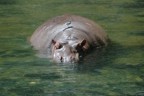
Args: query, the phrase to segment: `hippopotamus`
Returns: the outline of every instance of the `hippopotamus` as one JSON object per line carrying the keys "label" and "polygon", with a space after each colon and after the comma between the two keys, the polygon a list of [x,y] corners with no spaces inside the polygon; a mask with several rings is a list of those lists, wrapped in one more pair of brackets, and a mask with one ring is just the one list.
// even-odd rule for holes
{"label": "hippopotamus", "polygon": [[49,58],[58,63],[76,63],[80,61],[84,54],[85,53],[89,50],[93,49],[96,50],[97,48],[101,48],[107,45],[108,36],[107,35],[101,27],[93,21],[81,16],[73,15],[65,14],[67,15],[63,15],[55,17],[47,21],[39,27],[36,30],[32,35],[30,38],[30,42],[34,49],[37,50],[38,53],[40,57]]}

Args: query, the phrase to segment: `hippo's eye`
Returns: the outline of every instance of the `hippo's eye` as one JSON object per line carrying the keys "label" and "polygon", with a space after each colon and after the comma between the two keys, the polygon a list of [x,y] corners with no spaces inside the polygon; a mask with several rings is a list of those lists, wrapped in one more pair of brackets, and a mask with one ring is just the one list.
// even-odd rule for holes
{"label": "hippo's eye", "polygon": [[60,46],[56,46],[56,49],[61,49],[62,47],[62,45],[58,45]]}
{"label": "hippo's eye", "polygon": [[73,51],[73,53],[77,53],[77,51]]}
{"label": "hippo's eye", "polygon": [[60,49],[64,46],[60,45],[59,48]]}

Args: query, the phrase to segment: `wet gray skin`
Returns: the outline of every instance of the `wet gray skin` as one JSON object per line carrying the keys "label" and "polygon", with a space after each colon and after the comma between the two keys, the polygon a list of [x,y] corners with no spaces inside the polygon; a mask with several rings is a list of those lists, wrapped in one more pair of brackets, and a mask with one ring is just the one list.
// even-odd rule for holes
{"label": "wet gray skin", "polygon": [[106,46],[107,45],[107,41],[108,39],[106,34],[101,27],[94,22],[90,20],[80,16],[72,15],[62,15],[49,20],[38,28],[33,34],[30,39],[31,45],[35,48],[33,49],[38,50],[38,53],[40,57],[51,58],[56,62],[59,63],[75,63],[79,61],[81,56],[82,57],[83,57],[82,54],[92,47],[94,47],[95,50],[98,47]]}

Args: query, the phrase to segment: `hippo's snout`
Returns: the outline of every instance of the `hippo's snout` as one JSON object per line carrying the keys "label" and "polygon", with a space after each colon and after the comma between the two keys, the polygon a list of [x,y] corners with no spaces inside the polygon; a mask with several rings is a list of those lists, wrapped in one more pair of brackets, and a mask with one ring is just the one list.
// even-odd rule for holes
{"label": "hippo's snout", "polygon": [[52,41],[52,53],[54,61],[56,61],[58,63],[77,63],[79,61],[79,57],[83,57],[78,54],[84,53],[83,52],[84,50],[82,49],[86,49],[85,44],[86,46],[86,40],[82,40],[81,42],[77,43],[75,41],[76,44],[72,46],[70,43],[61,43],[57,41],[53,40]]}
{"label": "hippo's snout", "polygon": [[60,45],[61,47],[56,46],[56,48],[54,45],[53,50],[53,55],[52,53],[54,61],[56,61],[58,63],[75,63],[79,61],[79,53],[72,47],[68,45]]}
{"label": "hippo's snout", "polygon": [[77,63],[79,61],[79,57],[78,52],[77,54],[69,56],[65,56],[63,57],[62,55],[59,61],[62,63]]}
{"label": "hippo's snout", "polygon": [[77,63],[79,60],[79,54],[77,53],[70,53],[70,55],[68,55],[65,53],[56,51],[53,55],[53,58],[55,62],[60,63]]}

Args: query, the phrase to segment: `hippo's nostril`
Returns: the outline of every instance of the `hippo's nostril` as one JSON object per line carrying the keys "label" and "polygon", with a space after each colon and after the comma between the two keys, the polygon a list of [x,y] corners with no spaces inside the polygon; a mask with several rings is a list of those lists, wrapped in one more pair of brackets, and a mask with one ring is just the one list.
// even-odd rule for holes
{"label": "hippo's nostril", "polygon": [[62,58],[61,56],[60,61],[63,62],[63,57]]}

